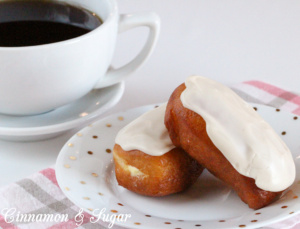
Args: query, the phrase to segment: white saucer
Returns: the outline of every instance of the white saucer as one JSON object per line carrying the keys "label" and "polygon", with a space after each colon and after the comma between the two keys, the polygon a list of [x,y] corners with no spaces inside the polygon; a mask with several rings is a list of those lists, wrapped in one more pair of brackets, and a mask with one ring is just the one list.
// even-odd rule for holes
{"label": "white saucer", "polygon": [[300,165],[300,158],[299,154],[300,144],[299,140],[300,118],[292,114],[278,110],[274,108],[262,105],[254,105],[262,117],[266,119],[287,144],[292,152],[296,167],[296,181],[280,199],[266,207],[256,210],[248,208],[230,188],[207,172],[203,173],[195,184],[184,192],[164,197],[147,197],[138,195],[119,186],[115,177],[112,153],[115,136],[122,127],[148,110],[153,109],[155,105],[148,105],[106,117],[81,130],[70,139],[61,150],[56,162],[56,175],[58,183],[65,195],[75,204],[87,212],[96,216],[100,210],[105,210],[104,214],[117,215],[132,214],[126,222],[116,220],[115,224],[123,227],[139,229],[139,228],[148,229],[158,228],[163,229],[185,228],[198,229],[209,229],[258,228],[286,219],[300,212]]}
{"label": "white saucer", "polygon": [[80,99],[74,102],[49,112],[43,114],[31,116],[12,116],[0,114],[0,137],[1,139],[17,141],[28,141],[41,140],[53,137],[63,133],[73,128],[85,125],[95,120],[99,116],[118,103],[122,96],[125,89],[124,82],[122,82],[103,89],[93,90],[88,94]]}

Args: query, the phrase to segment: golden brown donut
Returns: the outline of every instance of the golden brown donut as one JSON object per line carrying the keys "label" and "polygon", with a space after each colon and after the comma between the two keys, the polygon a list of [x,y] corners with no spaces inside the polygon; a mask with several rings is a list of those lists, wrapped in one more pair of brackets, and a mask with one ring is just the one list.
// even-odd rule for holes
{"label": "golden brown donut", "polygon": [[152,156],[144,153],[138,150],[124,151],[119,144],[115,144],[113,151],[113,155],[115,164],[115,171],[117,180],[120,185],[127,189],[142,195],[151,196],[163,196],[183,191],[194,183],[203,171],[203,167],[198,164],[196,160],[192,159],[189,155],[180,148],[176,147],[167,153],[161,156]]}
{"label": "golden brown donut", "polygon": [[185,83],[176,88],[171,96],[168,103],[165,116],[165,123],[172,141],[175,146],[183,148],[189,155],[198,161],[201,165],[207,169],[214,175],[232,187],[236,191],[239,196],[250,208],[257,209],[261,208],[271,203],[271,202],[283,192],[272,192],[263,190],[257,187],[254,179],[244,176],[237,172],[229,162],[212,142],[207,134],[205,120],[198,114],[184,107],[181,101],[180,96],[185,89]]}

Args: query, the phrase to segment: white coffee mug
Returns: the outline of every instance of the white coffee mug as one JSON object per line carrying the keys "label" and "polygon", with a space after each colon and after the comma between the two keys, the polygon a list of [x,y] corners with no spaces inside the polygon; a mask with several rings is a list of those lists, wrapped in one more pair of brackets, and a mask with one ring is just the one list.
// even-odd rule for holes
{"label": "white coffee mug", "polygon": [[[158,38],[160,23],[159,17],[154,13],[142,13],[119,15],[117,5],[115,0],[65,0],[65,2],[75,6],[80,6],[88,10],[97,14],[103,20],[103,24],[90,32],[79,37],[59,42],[36,46],[16,47],[0,47],[0,113],[16,115],[26,115],[39,114],[51,110],[69,103],[85,95],[94,88],[102,88],[112,85],[121,81],[140,66],[149,56],[152,52]],[[147,26],[150,30],[148,39],[140,53],[130,62],[121,68],[115,69],[109,69],[115,49],[117,34],[139,26]]]}

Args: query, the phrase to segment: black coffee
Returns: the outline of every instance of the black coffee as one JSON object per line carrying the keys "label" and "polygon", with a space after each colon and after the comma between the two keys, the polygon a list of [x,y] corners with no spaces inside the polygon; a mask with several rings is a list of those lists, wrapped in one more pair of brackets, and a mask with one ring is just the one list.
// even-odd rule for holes
{"label": "black coffee", "polygon": [[67,4],[54,1],[35,0],[27,0],[19,1],[16,0],[12,1],[0,1],[0,46],[5,47],[16,47],[40,45],[62,41],[80,36],[87,33],[92,30],[101,25],[102,21],[98,16],[88,10]]}

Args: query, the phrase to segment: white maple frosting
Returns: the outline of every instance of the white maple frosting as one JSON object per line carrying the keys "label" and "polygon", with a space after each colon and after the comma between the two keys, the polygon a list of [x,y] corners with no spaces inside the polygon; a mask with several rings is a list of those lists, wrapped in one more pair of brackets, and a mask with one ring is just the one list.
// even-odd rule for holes
{"label": "white maple frosting", "polygon": [[206,123],[207,134],[215,145],[238,172],[243,175],[255,179],[256,186],[264,190],[276,192],[281,191],[289,187],[293,182],[295,178],[295,165],[290,151],[286,145],[269,124],[261,118],[259,114],[247,103],[229,88],[217,82],[207,78],[199,76],[191,76],[185,82],[186,88],[181,95],[181,100],[184,107],[193,111],[202,116]]}
{"label": "white maple frosting", "polygon": [[120,130],[115,139],[115,143],[120,145],[124,151],[139,150],[147,154],[154,156],[160,156],[168,152],[175,147],[172,143],[167,130],[164,123],[164,119],[166,107],[166,103],[156,108],[147,112],[130,123],[126,126]]}

